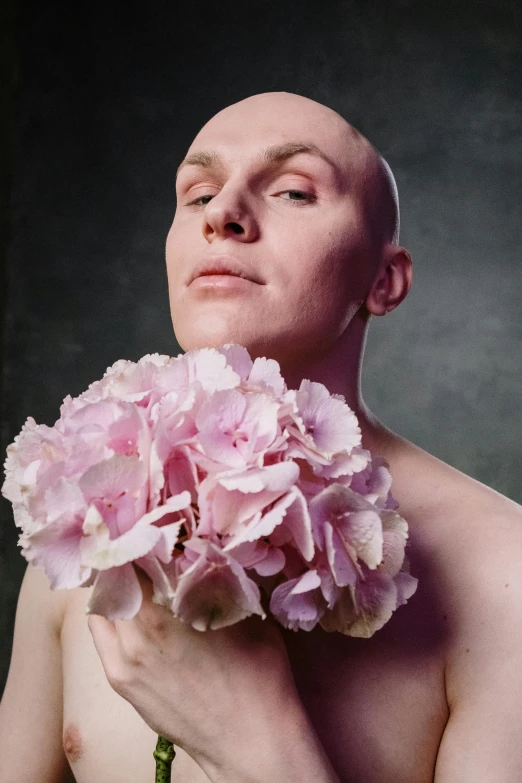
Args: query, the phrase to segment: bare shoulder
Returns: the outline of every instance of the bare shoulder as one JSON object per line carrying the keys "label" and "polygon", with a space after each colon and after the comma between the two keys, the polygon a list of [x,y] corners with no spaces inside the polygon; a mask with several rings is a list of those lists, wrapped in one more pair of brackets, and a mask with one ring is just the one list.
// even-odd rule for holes
{"label": "bare shoulder", "polygon": [[395,463],[391,460],[393,481],[392,492],[397,498],[406,518],[411,519],[413,535],[417,534],[427,546],[433,545],[443,558],[451,569],[457,559],[461,570],[476,557],[481,557],[485,553],[503,553],[509,557],[510,548],[522,539],[522,506],[491,488],[467,475],[411,443],[402,440],[403,444]]}
{"label": "bare shoulder", "polygon": [[416,528],[424,540],[433,544],[440,558],[440,564],[446,571],[447,578],[452,573],[463,581],[477,586],[481,581],[486,585],[502,564],[507,568],[511,562],[515,567],[520,563],[522,540],[522,506],[491,488],[419,449],[421,455],[417,457],[423,475],[417,479],[417,509],[423,513],[414,513]]}
{"label": "bare shoulder", "polygon": [[[522,748],[520,741],[522,712],[522,506],[416,447],[406,447],[397,462],[397,498],[410,525],[413,574],[419,578],[417,613],[414,617],[417,637],[424,634],[423,618],[427,617],[428,632],[431,625],[437,626],[445,698],[448,709],[448,719],[439,745],[434,781],[451,780],[520,781],[522,768]],[[409,603],[414,607],[415,595]]]}
{"label": "bare shoulder", "polygon": [[517,667],[522,671],[522,506],[413,445],[403,451],[402,462],[397,460],[397,491],[402,513],[410,524],[412,564],[416,562],[419,587],[424,577],[431,582],[430,599],[436,600],[445,629],[445,666],[448,704],[452,707],[472,688],[478,688],[476,672],[482,672],[482,678],[493,677],[509,668],[518,656]]}

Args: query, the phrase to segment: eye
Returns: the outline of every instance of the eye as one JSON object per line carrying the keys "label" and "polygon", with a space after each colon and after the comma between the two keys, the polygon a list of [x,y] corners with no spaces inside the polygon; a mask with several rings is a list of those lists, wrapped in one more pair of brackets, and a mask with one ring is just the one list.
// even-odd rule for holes
{"label": "eye", "polygon": [[[213,198],[215,194],[206,194],[199,196],[193,200],[188,203],[187,206],[204,206],[209,203],[209,201]],[[202,200],[207,199],[206,202]]]}
{"label": "eye", "polygon": [[278,195],[288,194],[288,198],[283,198],[283,200],[290,201],[297,204],[300,203],[311,203],[315,201],[315,195],[307,192],[295,189],[283,191]]}
{"label": "eye", "polygon": [[[312,203],[316,200],[315,194],[295,189],[290,189],[285,191],[281,191],[278,195],[282,195],[284,200],[297,204]],[[206,206],[215,195],[216,194],[204,194],[188,202],[186,206]],[[287,197],[283,196],[288,193]]]}

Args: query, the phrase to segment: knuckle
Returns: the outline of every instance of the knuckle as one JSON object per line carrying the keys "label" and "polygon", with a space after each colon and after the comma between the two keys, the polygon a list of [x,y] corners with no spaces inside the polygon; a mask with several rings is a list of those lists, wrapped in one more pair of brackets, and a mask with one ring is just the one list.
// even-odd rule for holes
{"label": "knuckle", "polygon": [[113,690],[114,690],[121,695],[127,691],[129,684],[129,679],[125,667],[120,664],[122,663],[111,663],[105,666],[105,673],[108,681]]}
{"label": "knuckle", "polygon": [[163,617],[155,616],[151,621],[151,629],[152,633],[156,636],[164,636],[166,632],[167,627],[167,623]]}
{"label": "knuckle", "polygon": [[124,647],[125,662],[131,667],[135,668],[140,666],[143,664],[145,656],[145,649],[143,644],[138,640],[134,639],[127,642]]}
{"label": "knuckle", "polygon": [[167,635],[169,619],[166,615],[166,610],[162,611],[157,607],[155,606],[141,611],[141,629],[144,636],[155,641]]}

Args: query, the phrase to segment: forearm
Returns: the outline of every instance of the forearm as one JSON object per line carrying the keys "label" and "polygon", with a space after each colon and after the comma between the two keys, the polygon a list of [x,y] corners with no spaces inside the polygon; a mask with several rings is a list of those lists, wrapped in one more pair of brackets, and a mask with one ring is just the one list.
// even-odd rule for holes
{"label": "forearm", "polygon": [[283,715],[279,712],[273,716],[270,726],[260,727],[254,739],[245,744],[237,744],[232,755],[224,759],[218,764],[210,763],[205,770],[212,783],[273,783],[278,780],[287,783],[341,783],[334,770],[302,704],[298,703],[288,707]]}

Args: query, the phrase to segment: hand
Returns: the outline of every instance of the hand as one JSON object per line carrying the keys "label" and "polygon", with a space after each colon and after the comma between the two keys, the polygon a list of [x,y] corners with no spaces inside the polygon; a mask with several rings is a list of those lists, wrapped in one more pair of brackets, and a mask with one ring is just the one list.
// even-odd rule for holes
{"label": "hand", "polygon": [[101,616],[89,615],[88,624],[109,683],[116,692],[131,703],[152,729],[185,750],[205,771],[231,769],[240,753],[252,754],[256,747],[265,756],[268,748],[281,742],[281,719],[299,725],[299,717],[305,714],[297,692],[280,630],[273,618],[251,617],[235,625],[215,631],[200,632],[178,620],[167,608],[152,602],[152,585],[147,576],[138,572],[144,596],[142,607],[134,619],[125,621],[110,621]]}

